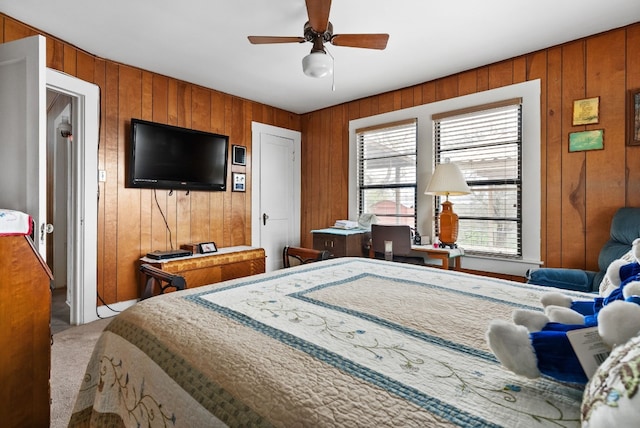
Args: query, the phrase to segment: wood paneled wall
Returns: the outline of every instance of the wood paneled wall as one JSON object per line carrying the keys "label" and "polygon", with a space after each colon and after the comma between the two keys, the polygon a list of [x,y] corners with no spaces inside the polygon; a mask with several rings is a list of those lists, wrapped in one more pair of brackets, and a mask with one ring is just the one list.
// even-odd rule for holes
{"label": "wood paneled wall", "polygon": [[[99,167],[107,172],[107,181],[100,184],[98,248],[98,293],[108,303],[130,300],[139,296],[136,280],[135,261],[150,250],[166,249],[183,243],[213,240],[220,246],[250,244],[251,188],[245,193],[230,192],[218,193],[168,193],[124,188],[124,160],[131,116],[149,120],[229,135],[231,143],[247,146],[247,167],[232,166],[229,171],[245,171],[250,185],[251,163],[251,121],[302,131],[302,210],[301,227],[302,245],[312,247],[311,229],[327,227],[348,214],[348,124],[351,120],[535,79],[541,79],[542,229],[541,255],[547,266],[596,269],[598,251],[608,237],[611,216],[619,206],[640,206],[640,147],[625,146],[626,92],[640,85],[640,23],[410,87],[299,115],[94,56],[0,13],[0,43],[41,33],[47,37],[47,66],[99,85],[101,92]],[[605,150],[574,153],[568,153],[568,133],[590,129],[604,129]],[[571,126],[573,100],[600,96],[600,124],[586,126]],[[171,230],[170,238],[155,200],[156,196]]]}
{"label": "wood paneled wall", "polygon": [[[597,270],[598,252],[609,236],[610,219],[618,207],[640,205],[640,147],[625,145],[626,113],[626,94],[629,89],[640,88],[640,23],[626,27],[414,86],[362,99],[302,115],[303,161],[302,246],[312,246],[310,230],[327,227],[335,221],[348,216],[348,124],[350,120],[433,102],[531,80],[541,79],[541,178],[542,192],[541,257],[547,266]],[[571,132],[604,128],[604,150],[568,153],[568,136]],[[600,119],[598,125],[572,126],[573,100],[600,96]]]}
{"label": "wood paneled wall", "polygon": [[[40,34],[47,37],[47,67],[58,70],[100,86],[100,128],[99,169],[106,171],[107,181],[99,183],[98,260],[98,294],[107,304],[134,299],[140,296],[136,266],[138,258],[150,251],[177,248],[183,243],[213,241],[220,247],[251,244],[251,122],[255,121],[288,129],[300,131],[300,117],[292,113],[171,78],[97,57],[0,13],[0,43]],[[157,191],[125,188],[125,159],[130,129],[130,119],[135,117],[157,122],[229,135],[231,144],[247,146],[247,167],[229,164],[228,190],[232,171],[247,173],[247,192],[182,192]],[[162,213],[166,216],[167,228]]]}

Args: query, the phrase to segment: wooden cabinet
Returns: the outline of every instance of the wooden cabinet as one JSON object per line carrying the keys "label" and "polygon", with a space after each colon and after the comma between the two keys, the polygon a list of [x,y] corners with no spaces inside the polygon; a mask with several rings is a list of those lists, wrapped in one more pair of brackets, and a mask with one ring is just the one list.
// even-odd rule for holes
{"label": "wooden cabinet", "polygon": [[1,236],[0,241],[0,412],[3,427],[48,427],[50,422],[50,390],[51,332],[50,327],[51,305],[51,272],[34,247],[31,240],[26,236]]}
{"label": "wooden cabinet", "polygon": [[[205,254],[196,254],[192,256],[161,260],[157,260],[146,257],[141,258],[139,262],[148,264],[169,273],[180,275],[185,279],[187,288],[191,288],[232,279],[248,276],[265,272],[265,254],[264,249],[244,246],[220,248],[217,253]],[[144,280],[141,288],[144,287]]]}
{"label": "wooden cabinet", "polygon": [[369,234],[364,231],[349,231],[325,229],[313,231],[313,248],[317,250],[328,250],[332,257],[347,257],[345,256],[361,257],[366,256],[363,248]]}

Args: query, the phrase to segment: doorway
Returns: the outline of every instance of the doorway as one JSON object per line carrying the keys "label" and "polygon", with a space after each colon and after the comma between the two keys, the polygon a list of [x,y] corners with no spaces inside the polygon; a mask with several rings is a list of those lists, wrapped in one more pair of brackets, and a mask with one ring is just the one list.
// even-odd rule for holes
{"label": "doorway", "polygon": [[[65,302],[70,308],[69,321],[71,325],[84,324],[98,319],[97,306],[97,241],[98,197],[99,90],[96,85],[51,69],[46,69],[46,83],[47,101],[51,100],[55,114],[47,112],[47,140],[51,138],[53,146],[47,148],[56,154],[56,161],[50,167],[47,155],[47,176],[54,179],[52,185],[47,184],[47,199],[52,198],[53,209],[63,212],[66,216],[55,215],[49,218],[54,220],[52,234],[53,267],[63,274],[63,278],[55,280],[55,288],[66,285]],[[71,130],[68,136],[64,136],[61,127],[68,120]]]}
{"label": "doorway", "polygon": [[254,122],[252,128],[252,246],[264,248],[267,257],[266,272],[282,268],[282,251],[285,245],[298,246],[300,241],[301,165],[300,157],[301,147],[301,136],[299,132]]}
{"label": "doorway", "polygon": [[70,146],[73,141],[73,127],[71,123],[72,113],[72,99],[67,95],[47,89],[47,125],[46,129],[47,153],[46,159],[47,167],[47,221],[51,226],[46,245],[47,256],[46,261],[53,275],[52,292],[51,330],[55,333],[71,326],[71,309],[73,298],[72,287],[69,286],[67,265],[69,260],[67,253],[68,249],[68,224],[69,200],[71,180],[71,153]]}

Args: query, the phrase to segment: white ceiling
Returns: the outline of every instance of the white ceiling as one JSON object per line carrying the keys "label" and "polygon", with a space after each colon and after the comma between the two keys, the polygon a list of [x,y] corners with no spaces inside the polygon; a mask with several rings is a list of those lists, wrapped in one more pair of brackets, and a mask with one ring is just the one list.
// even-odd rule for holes
{"label": "white ceiling", "polygon": [[304,113],[356,99],[413,85],[640,21],[640,2],[636,0],[430,0],[333,0],[330,15],[335,34],[360,33],[389,33],[390,37],[386,50],[381,51],[328,45],[328,50],[334,58],[335,91],[331,77],[313,80],[302,73],[301,59],[310,52],[311,44],[251,45],[246,38],[250,35],[285,36],[302,36],[307,14],[304,0],[55,0],[0,0],[1,12],[72,44],[94,55],[298,113]]}

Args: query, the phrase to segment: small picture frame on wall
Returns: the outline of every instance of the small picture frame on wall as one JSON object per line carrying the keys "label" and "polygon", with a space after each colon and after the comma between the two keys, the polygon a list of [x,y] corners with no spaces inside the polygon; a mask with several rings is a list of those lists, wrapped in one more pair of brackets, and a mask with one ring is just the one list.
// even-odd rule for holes
{"label": "small picture frame on wall", "polygon": [[245,192],[245,187],[246,175],[245,173],[241,173],[233,172],[232,175],[232,182],[233,184],[232,191],[237,192]]}
{"label": "small picture frame on wall", "polygon": [[631,146],[640,146],[640,88],[636,89],[630,90],[628,94],[628,115],[627,119],[628,123],[628,129],[627,144]]}
{"label": "small picture frame on wall", "polygon": [[200,253],[202,253],[203,254],[217,252],[217,248],[215,243],[213,242],[208,242],[204,243],[199,243]]}
{"label": "small picture frame on wall", "polygon": [[574,152],[594,150],[600,150],[604,149],[603,141],[604,131],[601,129],[599,130],[586,131],[570,133],[569,136],[569,152]]}
{"label": "small picture frame on wall", "polygon": [[573,106],[573,120],[572,124],[575,126],[579,125],[596,124],[599,122],[599,96],[590,98],[575,100]]}
{"label": "small picture frame on wall", "polygon": [[235,165],[245,166],[246,164],[246,146],[234,145],[232,147],[232,163]]}

